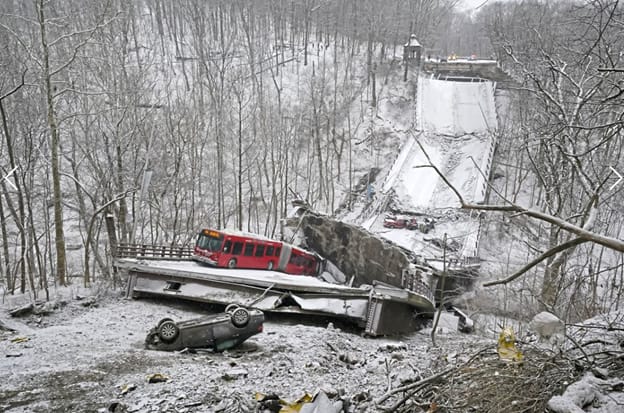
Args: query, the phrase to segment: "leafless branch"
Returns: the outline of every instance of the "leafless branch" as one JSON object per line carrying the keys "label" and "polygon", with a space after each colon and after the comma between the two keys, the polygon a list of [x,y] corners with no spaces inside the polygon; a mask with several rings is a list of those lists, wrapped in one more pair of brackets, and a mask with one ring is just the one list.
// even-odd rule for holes
{"label": "leafless branch", "polygon": [[422,145],[416,137],[415,139],[417,144],[420,148],[427,159],[429,166],[435,170],[438,175],[445,183],[455,194],[458,198],[461,204],[464,205],[465,201],[459,192],[447,179],[444,175],[431,160],[428,154]]}
{"label": "leafless branch", "polygon": [[506,278],[489,282],[483,284],[484,287],[506,284],[518,278],[540,263],[548,258],[568,249],[589,241],[579,238],[575,238],[569,241],[552,248],[533,260],[510,276]]}
{"label": "leafless branch", "polygon": [[624,72],[624,68],[615,67],[611,68],[601,67],[597,69],[600,72],[613,72],[622,73]]}
{"label": "leafless branch", "polygon": [[[75,46],[71,57],[65,62],[58,67],[50,70],[50,77],[52,77],[63,70],[69,66],[73,63],[77,56],[79,51],[85,46],[99,29],[109,24],[113,21],[118,17],[120,13],[119,12],[110,19],[99,23],[94,27],[84,31],[80,32],[72,33],[66,36],[74,37],[72,36],[82,33],[88,33],[87,38]],[[52,44],[48,45],[52,47]]]}
{"label": "leafless branch", "polygon": [[417,141],[419,146],[425,155],[431,166],[448,187],[456,194],[461,205],[461,209],[471,210],[492,211],[516,213],[522,214],[549,223],[575,235],[585,242],[593,242],[615,251],[624,252],[624,241],[611,237],[596,233],[587,229],[571,223],[559,217],[533,209],[523,207],[514,203],[507,205],[499,205],[477,204],[467,203],[456,188],[452,185],[440,170],[431,161],[423,146]]}
{"label": "leafless branch", "polygon": [[3,100],[8,97],[17,92],[20,88],[24,86],[25,82],[25,77],[27,70],[26,68],[22,74],[21,78],[21,82],[10,91],[0,97],[0,101]]}

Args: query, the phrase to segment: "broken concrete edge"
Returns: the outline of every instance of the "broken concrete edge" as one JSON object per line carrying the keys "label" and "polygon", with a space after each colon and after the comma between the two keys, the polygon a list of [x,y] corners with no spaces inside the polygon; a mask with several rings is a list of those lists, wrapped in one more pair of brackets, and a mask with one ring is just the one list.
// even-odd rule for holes
{"label": "broken concrete edge", "polygon": [[[225,305],[233,302],[269,312],[297,313],[313,315],[328,316],[347,320],[365,328],[366,333],[374,336],[414,331],[418,329],[417,317],[432,317],[434,310],[434,304],[428,297],[408,290],[386,285],[367,286],[355,288],[328,284],[322,288],[317,285],[280,284],[279,282],[255,279],[252,272],[248,278],[234,277],[227,270],[195,267],[192,263],[188,263],[195,272],[160,267],[152,261],[149,265],[125,262],[125,266],[128,270],[128,297],[137,298],[144,295],[166,297],[192,301]],[[322,283],[315,279],[315,284]]]}

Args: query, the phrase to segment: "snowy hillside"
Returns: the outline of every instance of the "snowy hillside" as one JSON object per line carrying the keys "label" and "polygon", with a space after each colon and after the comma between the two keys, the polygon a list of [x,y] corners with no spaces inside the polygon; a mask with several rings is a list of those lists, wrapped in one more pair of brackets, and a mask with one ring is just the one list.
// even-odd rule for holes
{"label": "snowy hillside", "polygon": [[459,203],[452,191],[447,187],[434,170],[426,167],[429,163],[427,155],[433,164],[439,168],[464,197],[473,202],[483,201],[485,185],[482,175],[488,176],[497,122],[494,100],[494,85],[490,82],[469,83],[420,78],[417,98],[418,130],[414,134],[414,139],[406,143],[385,182],[383,189],[384,193],[394,190],[401,209],[410,211],[458,207]]}
{"label": "snowy hillside", "polygon": [[459,203],[456,196],[429,164],[428,158],[445,176],[468,202],[483,202],[486,194],[486,178],[490,172],[497,127],[497,118],[493,83],[488,81],[462,82],[419,77],[415,106],[417,123],[386,176],[377,201],[403,214],[416,215],[421,220],[428,216],[436,220],[436,225],[429,234],[403,229],[388,229],[383,226],[383,220],[388,211],[381,208],[363,223],[364,227],[426,258],[435,258],[441,255],[441,246],[432,244],[431,240],[440,239],[445,235],[453,241],[455,252],[459,257],[472,257],[476,255],[479,229],[478,217],[457,210]]}

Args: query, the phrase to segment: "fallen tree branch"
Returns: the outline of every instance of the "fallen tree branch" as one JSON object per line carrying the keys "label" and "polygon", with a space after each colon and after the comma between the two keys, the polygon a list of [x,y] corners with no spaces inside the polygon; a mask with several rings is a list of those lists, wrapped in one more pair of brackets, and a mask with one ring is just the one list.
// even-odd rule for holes
{"label": "fallen tree branch", "polygon": [[[504,205],[478,204],[474,204],[466,202],[460,193],[443,174],[438,167],[434,165],[425,149],[417,139],[416,142],[429,162],[428,166],[432,168],[457,197],[461,205],[461,209],[470,210],[488,211],[505,212],[525,215],[535,219],[549,223],[575,235],[584,242],[591,242],[619,252],[624,252],[624,241],[611,237],[596,233],[585,228],[574,224],[556,216],[533,209],[523,207],[512,202]],[[595,209],[595,198],[591,201]]]}
{"label": "fallen tree branch", "polygon": [[429,167],[433,168],[438,175],[444,182],[455,194],[459,200],[461,205],[465,205],[465,201],[459,192],[448,180],[444,175],[431,160],[428,154],[418,139],[415,138],[418,146],[419,146],[426,158],[429,163]]}
{"label": "fallen tree branch", "polygon": [[[436,381],[451,373],[459,370],[467,366],[483,353],[491,350],[491,347],[485,347],[474,354],[465,362],[463,364],[448,368],[431,376],[409,384],[399,387],[387,392],[375,401],[375,405],[381,409],[390,412],[394,411],[413,395],[417,391],[429,383]],[[410,390],[410,393],[400,400],[400,401],[388,408],[381,407],[380,405],[393,395]]]}
{"label": "fallen tree branch", "polygon": [[569,241],[552,248],[539,256],[517,271],[517,272],[506,278],[498,280],[488,282],[483,284],[484,287],[488,287],[496,285],[506,284],[518,278],[531,269],[546,259],[558,253],[566,250],[574,246],[579,245],[588,241],[581,238],[575,238]]}
{"label": "fallen tree branch", "polygon": [[618,252],[624,252],[624,241],[611,237],[606,236],[590,231],[559,218],[543,212],[522,207],[514,204],[508,205],[479,205],[462,203],[461,209],[505,212],[511,212],[522,213],[533,218],[550,223],[578,236],[586,241],[595,243],[601,245]]}
{"label": "fallen tree branch", "polygon": [[[395,394],[411,390],[416,390],[422,386],[426,384],[441,378],[450,373],[460,368],[459,366],[455,366],[444,370],[426,378],[410,384],[396,388],[388,392],[387,392],[374,402],[378,406]],[[383,410],[390,411],[394,411],[401,403],[397,404],[388,409]],[[412,392],[409,396],[410,396],[414,393]],[[404,402],[405,399],[401,400]]]}

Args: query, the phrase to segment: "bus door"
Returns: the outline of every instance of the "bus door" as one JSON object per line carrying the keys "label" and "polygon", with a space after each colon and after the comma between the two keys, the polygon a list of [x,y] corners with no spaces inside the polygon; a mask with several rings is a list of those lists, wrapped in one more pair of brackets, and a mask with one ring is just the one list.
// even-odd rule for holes
{"label": "bus door", "polygon": [[287,265],[288,265],[292,250],[291,246],[285,243],[283,243],[279,259],[279,263],[278,264],[277,269],[281,271],[286,272]]}
{"label": "bus door", "polygon": [[239,259],[238,268],[258,268],[255,262],[256,260],[254,256],[255,249],[256,243],[250,240],[246,240],[243,248],[242,255],[238,257]]}
{"label": "bus door", "polygon": [[321,257],[317,255],[315,258],[316,258],[315,272],[314,275],[316,276],[320,276],[325,270],[325,260],[321,258]]}

